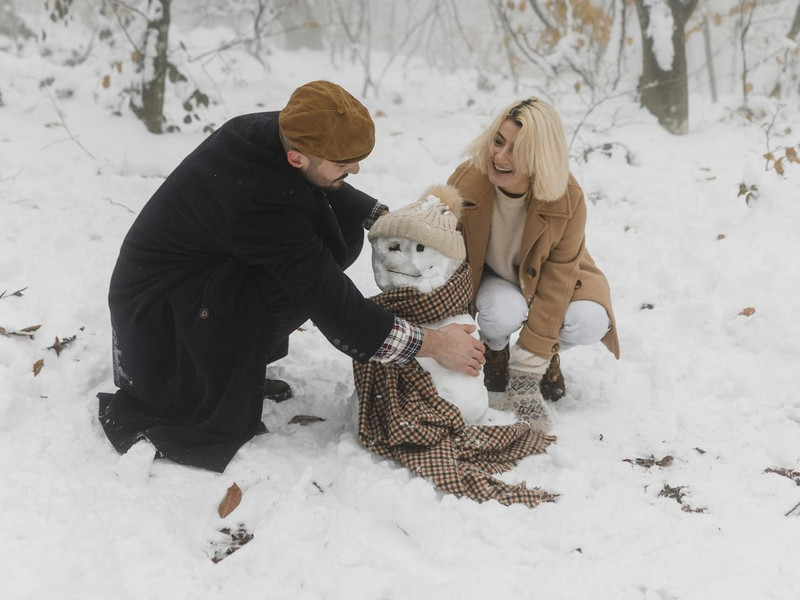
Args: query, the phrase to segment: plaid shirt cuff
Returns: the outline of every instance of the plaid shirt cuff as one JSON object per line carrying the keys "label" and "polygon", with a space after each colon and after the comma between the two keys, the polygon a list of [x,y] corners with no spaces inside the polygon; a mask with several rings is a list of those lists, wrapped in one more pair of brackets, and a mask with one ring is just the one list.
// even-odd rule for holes
{"label": "plaid shirt cuff", "polygon": [[370,230],[376,221],[384,212],[388,212],[389,208],[385,205],[377,201],[375,205],[368,216],[363,222],[363,226],[366,230]]}
{"label": "plaid shirt cuff", "polygon": [[423,332],[421,328],[406,321],[395,317],[393,326],[389,334],[371,360],[383,363],[406,363],[415,357],[422,346]]}

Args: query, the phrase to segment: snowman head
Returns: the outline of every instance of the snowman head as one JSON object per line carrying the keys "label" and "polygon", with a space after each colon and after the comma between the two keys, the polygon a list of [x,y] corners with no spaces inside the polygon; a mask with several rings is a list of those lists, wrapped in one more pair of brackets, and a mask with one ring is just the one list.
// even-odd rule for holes
{"label": "snowman head", "polygon": [[464,242],[458,227],[462,203],[460,196],[454,187],[438,185],[428,188],[420,200],[378,219],[370,230],[368,237],[372,245],[372,262],[376,282],[383,292],[400,287],[412,287],[424,294],[444,285],[461,265],[466,257]]}

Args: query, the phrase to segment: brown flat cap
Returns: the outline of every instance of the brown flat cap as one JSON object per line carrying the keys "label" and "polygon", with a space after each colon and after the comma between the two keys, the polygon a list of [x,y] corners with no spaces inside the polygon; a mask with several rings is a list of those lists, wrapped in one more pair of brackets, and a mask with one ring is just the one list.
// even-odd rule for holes
{"label": "brown flat cap", "polygon": [[303,153],[335,162],[357,162],[367,157],[374,147],[375,133],[374,124],[367,109],[355,98],[340,86],[327,81],[314,81],[297,88],[291,96],[286,106],[279,114],[279,126],[286,139],[296,148]]}

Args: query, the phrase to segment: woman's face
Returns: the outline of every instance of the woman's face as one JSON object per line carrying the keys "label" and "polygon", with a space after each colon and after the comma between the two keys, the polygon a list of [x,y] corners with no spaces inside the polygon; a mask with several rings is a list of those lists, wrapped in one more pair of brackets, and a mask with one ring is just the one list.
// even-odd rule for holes
{"label": "woman's face", "polygon": [[516,168],[512,153],[517,136],[521,127],[511,120],[505,120],[501,125],[491,144],[488,155],[489,156],[488,175],[489,181],[503,191],[513,195],[520,195],[526,193],[530,184],[530,176]]}

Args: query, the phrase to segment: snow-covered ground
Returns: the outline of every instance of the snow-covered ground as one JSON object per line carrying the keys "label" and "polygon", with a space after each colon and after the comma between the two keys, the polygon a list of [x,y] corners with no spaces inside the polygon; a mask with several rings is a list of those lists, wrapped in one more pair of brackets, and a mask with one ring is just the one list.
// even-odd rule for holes
{"label": "snow-covered ground", "polygon": [[[773,101],[762,101],[767,113],[751,122],[734,113],[734,98],[712,106],[693,96],[690,135],[673,137],[628,99],[610,100],[591,113],[573,144],[573,170],[590,200],[587,246],[610,281],[623,353],[618,362],[600,345],[563,353],[568,395],[554,406],[558,441],[546,454],[528,458],[502,477],[561,493],[557,502],[532,509],[458,499],[361,448],[350,423],[352,379],[349,359],[331,348],[311,323],[292,336],[290,354],[270,371],[293,384],[295,399],[263,408],[269,432],[247,444],[222,475],[157,461],[141,446],[120,457],[106,440],[97,419],[96,392],[113,390],[106,288],[121,240],[141,207],[173,167],[203,139],[201,132],[152,136],[129,114],[116,118],[98,104],[99,85],[91,67],[60,69],[36,56],[0,53],[0,293],[0,325],[8,333],[41,324],[34,337],[0,337],[0,598],[37,600],[269,598],[366,600],[523,598],[636,600],[789,599],[800,595],[800,482],[764,469],[800,470],[800,319],[796,318],[800,277],[800,164],[788,165],[786,179],[762,170],[766,136],[758,123],[772,118]],[[351,182],[394,208],[410,203],[430,184],[444,182],[460,160],[460,153],[498,108],[525,94],[500,81],[494,92],[478,91],[470,75],[421,72],[414,76],[387,78],[381,96],[364,100],[377,121],[378,145]],[[225,84],[220,118],[283,106],[294,87],[312,79],[331,78],[357,94],[362,84],[357,71],[332,72],[322,56],[299,53],[272,56],[270,73],[241,57],[238,80]],[[784,108],[770,140],[773,146],[800,142],[800,112]],[[376,294],[368,245],[349,274],[366,295]],[[220,563],[210,560],[240,526],[254,538]],[[575,95],[559,103],[570,137],[586,111]],[[216,508],[233,482],[244,492],[239,507],[222,520]],[[748,205],[737,194],[741,183],[758,185],[759,196]],[[323,417],[324,423],[288,424],[298,414]],[[610,143],[610,157],[598,148],[583,159],[584,149]],[[57,336],[65,345],[59,356],[50,348]]]}

